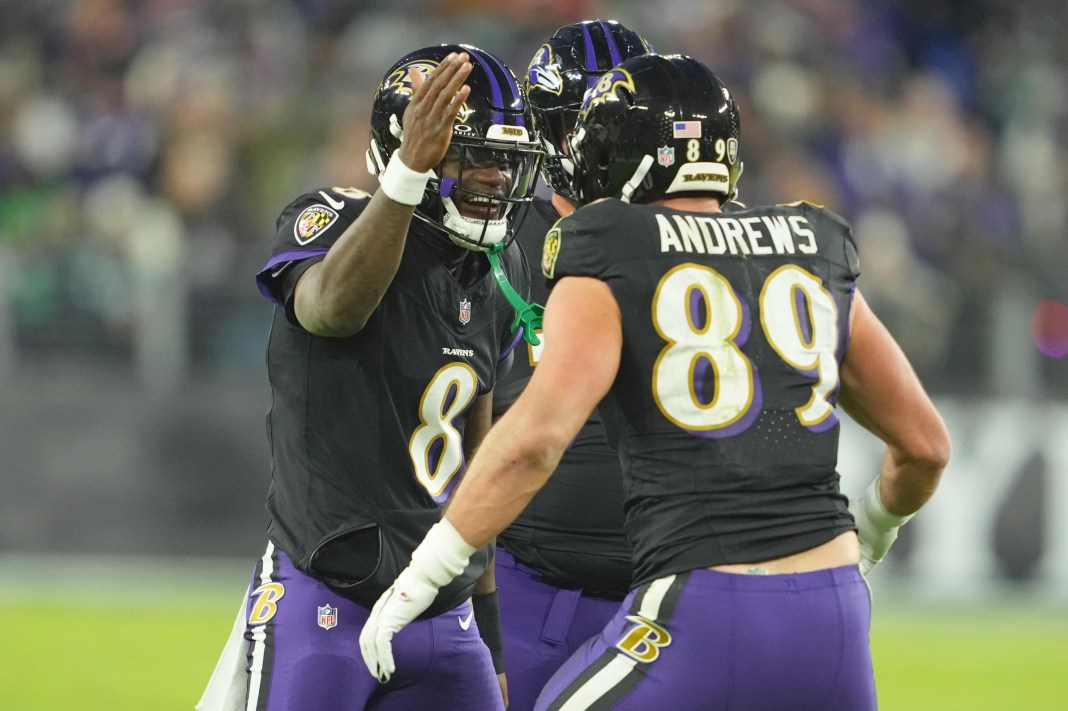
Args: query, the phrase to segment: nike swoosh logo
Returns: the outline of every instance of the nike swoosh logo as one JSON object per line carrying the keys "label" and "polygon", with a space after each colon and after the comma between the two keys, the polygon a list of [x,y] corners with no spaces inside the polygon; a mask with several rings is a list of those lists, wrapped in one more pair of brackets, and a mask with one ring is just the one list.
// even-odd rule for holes
{"label": "nike swoosh logo", "polygon": [[336,210],[341,210],[346,204],[342,201],[336,200],[324,191],[319,191],[320,193],[329,205]]}
{"label": "nike swoosh logo", "polygon": [[460,626],[462,630],[469,630],[473,617],[473,611],[465,618],[457,617]]}

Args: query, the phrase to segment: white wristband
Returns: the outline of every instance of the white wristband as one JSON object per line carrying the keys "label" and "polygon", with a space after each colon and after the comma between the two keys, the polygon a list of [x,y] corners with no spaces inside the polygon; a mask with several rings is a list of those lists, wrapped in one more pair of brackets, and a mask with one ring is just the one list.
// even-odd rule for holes
{"label": "white wristband", "polygon": [[881,499],[879,488],[880,479],[876,477],[867,488],[860,502],[866,516],[873,524],[885,531],[897,528],[910,520],[915,514],[911,514],[902,516],[893,514],[887,510]]}
{"label": "white wristband", "polygon": [[887,510],[881,499],[879,492],[879,480],[878,476],[869,486],[861,497],[851,503],[849,508],[857,525],[861,556],[860,571],[866,577],[871,571],[885,556],[898,537],[899,527],[911,519],[913,514],[902,516],[893,514]]}
{"label": "white wristband", "polygon": [[464,571],[471,557],[477,550],[466,542],[447,519],[443,518],[429,530],[423,541],[412,554],[411,568],[418,571],[439,588],[447,584]]}
{"label": "white wristband", "polygon": [[385,169],[379,177],[380,189],[392,200],[403,205],[416,206],[421,202],[428,180],[435,175],[433,171],[417,172],[405,165],[398,155],[394,153]]}

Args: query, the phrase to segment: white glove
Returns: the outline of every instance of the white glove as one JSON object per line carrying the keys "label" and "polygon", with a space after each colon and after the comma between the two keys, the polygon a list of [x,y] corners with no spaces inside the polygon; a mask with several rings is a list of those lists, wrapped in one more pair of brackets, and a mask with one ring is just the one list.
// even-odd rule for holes
{"label": "white glove", "polygon": [[910,520],[914,514],[901,516],[890,513],[883,504],[879,492],[879,478],[875,478],[861,497],[850,502],[849,509],[857,524],[861,555],[860,568],[862,575],[866,577],[870,572],[884,557],[897,538],[900,526]]}
{"label": "white glove", "polygon": [[362,656],[371,674],[382,683],[387,683],[395,669],[391,640],[393,636],[426,610],[434,601],[440,588],[446,585],[463,572],[471,556],[477,549],[469,545],[447,520],[443,519],[429,530],[423,541],[413,553],[410,564],[376,602],[361,632],[359,641]]}

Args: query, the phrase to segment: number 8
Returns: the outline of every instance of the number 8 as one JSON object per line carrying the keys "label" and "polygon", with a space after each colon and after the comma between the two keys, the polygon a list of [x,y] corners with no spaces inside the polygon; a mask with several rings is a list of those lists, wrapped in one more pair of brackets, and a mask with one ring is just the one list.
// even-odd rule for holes
{"label": "number 8", "polygon": [[[417,479],[435,499],[440,497],[463,463],[463,437],[452,423],[470,406],[478,393],[477,377],[471,367],[462,363],[452,363],[440,369],[425,390],[420,405],[420,425],[413,431],[409,444],[409,452]],[[440,452],[436,446],[440,442]]]}
{"label": "number 8", "polygon": [[687,146],[687,150],[686,154],[688,162],[696,162],[700,160],[700,142],[697,138],[688,139]]}

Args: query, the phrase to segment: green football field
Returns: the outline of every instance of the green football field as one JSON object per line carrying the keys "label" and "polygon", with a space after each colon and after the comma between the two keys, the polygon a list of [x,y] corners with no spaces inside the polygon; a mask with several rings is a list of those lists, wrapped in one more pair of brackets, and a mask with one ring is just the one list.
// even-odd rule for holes
{"label": "green football field", "polygon": [[[73,576],[62,589],[20,581],[12,591],[12,568],[0,566],[0,708],[10,711],[53,710],[71,711],[192,709],[212,669],[233,620],[243,587],[243,571],[231,574],[234,585],[194,585],[170,581],[148,569],[139,581],[133,573],[125,576]],[[1018,606],[945,612],[880,605],[878,588],[871,643],[883,711],[1053,711],[1068,709],[1068,611]]]}

